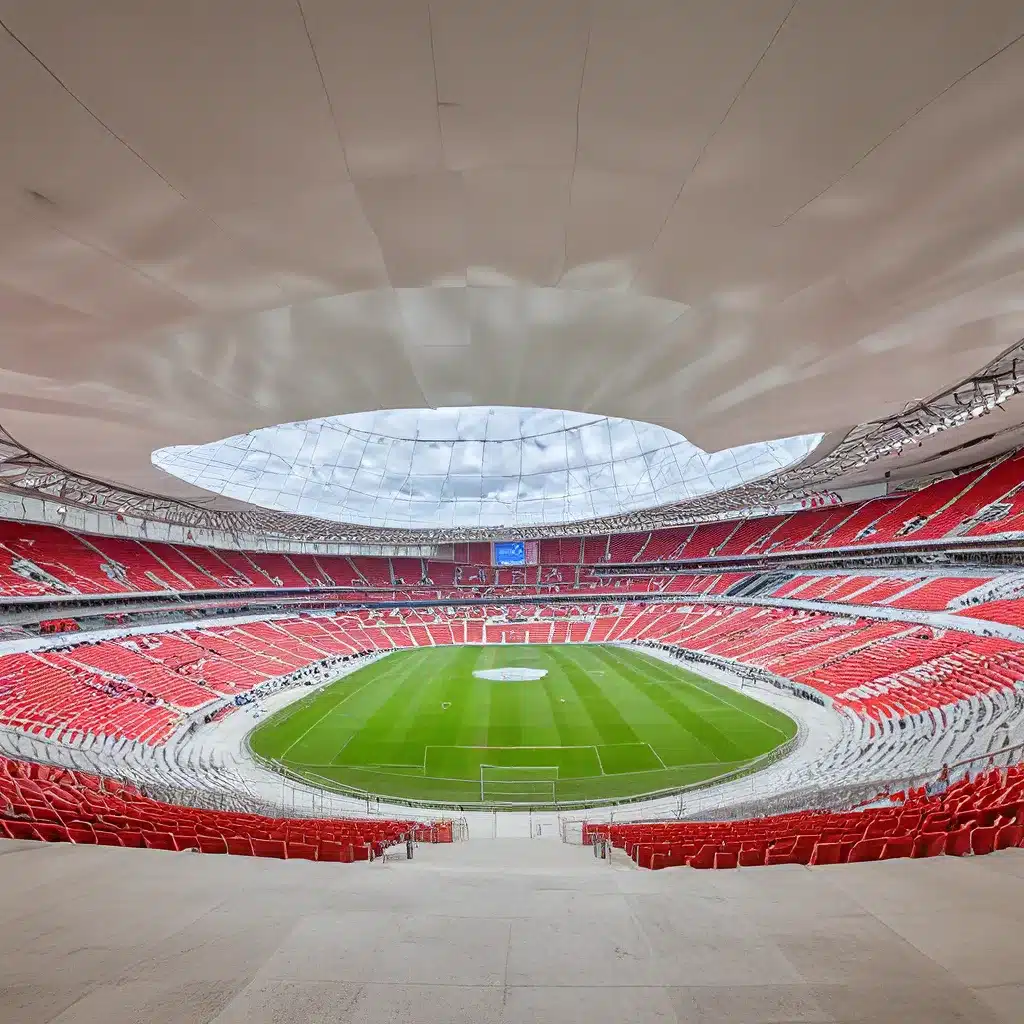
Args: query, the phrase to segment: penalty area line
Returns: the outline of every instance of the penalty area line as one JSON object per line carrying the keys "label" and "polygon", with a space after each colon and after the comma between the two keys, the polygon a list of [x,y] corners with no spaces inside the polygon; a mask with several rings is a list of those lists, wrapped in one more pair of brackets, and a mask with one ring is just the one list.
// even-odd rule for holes
{"label": "penalty area line", "polygon": [[653,746],[649,743],[647,743],[648,748],[661,765],[663,769],[668,767]]}

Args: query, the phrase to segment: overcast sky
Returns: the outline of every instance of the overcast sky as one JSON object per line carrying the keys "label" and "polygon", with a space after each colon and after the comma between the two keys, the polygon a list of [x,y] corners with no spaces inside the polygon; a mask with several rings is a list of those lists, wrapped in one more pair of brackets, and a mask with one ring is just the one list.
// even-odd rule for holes
{"label": "overcast sky", "polygon": [[654,425],[584,414],[530,409],[467,409],[376,411],[267,427],[205,445],[165,447],[152,454],[154,464],[176,477],[213,492],[272,509],[338,521],[397,528],[466,527],[508,527],[566,522],[667,504],[726,488],[780,469],[803,457],[820,440],[820,435],[783,439],[707,454],[676,433]]}

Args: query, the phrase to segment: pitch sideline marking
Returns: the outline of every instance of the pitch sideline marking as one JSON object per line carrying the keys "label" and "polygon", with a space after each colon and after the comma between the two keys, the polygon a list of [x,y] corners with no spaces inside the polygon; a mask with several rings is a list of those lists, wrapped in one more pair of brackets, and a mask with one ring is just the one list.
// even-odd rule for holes
{"label": "pitch sideline marking", "polygon": [[[646,746],[661,766],[662,769],[668,770],[668,767],[658,753],[649,742],[627,743],[605,744],[599,745],[608,747],[625,746]],[[600,753],[600,747],[595,745],[594,749],[596,753],[602,776],[607,776]],[[640,774],[636,772],[630,773],[613,773],[616,774]],[[708,766],[714,764],[718,764],[721,762],[709,762]],[[684,767],[693,767],[693,765],[688,765]]]}
{"label": "pitch sideline marking", "polygon": [[291,764],[310,768],[343,768],[345,769],[373,771],[378,768],[389,768],[393,767],[406,768],[418,768],[421,766],[414,764],[382,763],[376,764],[344,765],[338,765],[333,762],[324,763],[310,762],[291,762]]}
{"label": "pitch sideline marking", "polygon": [[355,730],[350,735],[344,742],[342,747],[341,747],[334,756],[335,760],[340,756],[347,747],[356,734]]}
{"label": "pitch sideline marking", "polygon": [[[625,657],[627,653],[640,653],[629,651],[614,645],[601,644],[602,652],[612,658],[620,669],[630,670],[630,658]],[[710,756],[715,756],[715,751],[667,711],[658,705],[663,712],[670,717],[675,726],[684,733],[702,750]],[[664,692],[670,697],[674,697],[667,685],[656,679],[645,678],[644,682]],[[652,662],[656,665],[661,665],[665,664],[645,653],[642,659],[637,660]],[[647,745],[666,769],[668,768],[648,741]],[[678,672],[674,681],[686,684],[688,680],[678,678]],[[706,762],[707,764],[722,763],[733,763],[720,761],[714,762]],[[638,737],[636,742],[643,744],[647,741],[641,741]],[[645,697],[655,703],[652,698],[645,694]],[[676,765],[672,768],[683,767]]]}
{"label": "pitch sideline marking", "polygon": [[[437,776],[432,776],[427,773],[427,752],[431,749],[508,750],[563,750],[590,749],[594,751],[602,776],[606,775],[597,745],[531,745],[527,746],[511,745],[501,745],[497,746],[483,745],[432,744],[425,747],[422,770],[426,778],[444,778]],[[514,770],[532,770],[536,768],[546,769],[552,766],[556,771],[556,778],[559,766],[487,765],[480,763],[481,772],[484,767],[497,768],[506,768]],[[631,746],[644,744],[623,743],[619,744],[608,744],[608,746],[627,745]],[[664,762],[658,758],[664,767]]]}
{"label": "pitch sideline marking", "polygon": [[[716,693],[707,689],[698,682],[691,682],[691,685],[714,699],[751,719],[755,721],[760,725],[768,728],[783,737],[784,742],[788,738],[782,730],[775,726],[758,718],[757,716],[741,707],[733,704]],[[722,684],[714,684],[712,680],[701,680],[712,683],[717,686]],[[699,679],[702,677],[695,677]]]}
{"label": "pitch sideline marking", "polygon": [[[282,752],[278,759],[283,763],[289,751],[326,718],[358,693],[377,680],[372,678],[345,697],[326,712],[294,741],[291,745]],[[352,735],[346,742],[342,749],[350,742]]]}
{"label": "pitch sideline marking", "polygon": [[[549,782],[552,786],[552,800],[557,801],[556,788],[560,780],[559,766],[555,765],[545,766],[512,766],[488,765],[480,763],[480,783],[481,801],[486,801],[485,792],[488,781],[485,776],[485,770],[490,769],[500,771],[506,771],[510,769],[514,771],[537,771],[554,772],[553,778],[529,779],[494,779],[490,780],[491,784],[498,784],[513,785],[532,782],[543,785]],[[560,749],[558,748],[541,748],[545,749]]]}
{"label": "pitch sideline marking", "polygon": [[[691,768],[716,768],[720,770],[718,774],[697,781],[710,783],[724,774],[728,774],[733,766],[743,766],[749,764],[752,759],[744,759],[737,761],[720,761],[689,764],[675,767],[680,769]],[[610,778],[633,778],[662,772],[662,769],[649,769],[637,772],[618,773],[614,776],[606,776]],[[442,782],[461,783],[474,783],[475,780],[464,777],[434,776],[427,776],[433,780]],[[374,774],[391,776],[391,773],[378,770],[378,766],[366,765],[357,767],[353,770],[365,771]],[[297,766],[303,768],[329,767],[334,768],[342,767],[347,768],[351,766],[307,764],[298,762],[292,762]],[[394,767],[419,767],[415,765],[397,765]],[[571,784],[573,779],[560,780]],[[538,768],[543,768],[548,766],[530,766]],[[509,766],[490,766],[498,768]],[[499,783],[503,780],[491,780]],[[589,778],[597,778],[596,775]],[[550,766],[556,768],[559,766]]]}
{"label": "pitch sideline marking", "polygon": [[[538,749],[553,750],[590,749],[596,745],[538,745],[534,744],[508,745],[474,745],[452,744],[430,744],[427,748],[490,750],[534,750]],[[604,744],[609,746],[632,745],[643,745],[639,743],[620,743],[616,744]]]}
{"label": "pitch sideline marking", "polygon": [[[716,684],[711,680],[705,680],[695,673],[688,670],[683,670],[694,678],[681,680],[714,699],[777,733],[785,740],[788,738],[782,730],[760,719],[755,715],[741,707],[731,703],[712,691],[699,684],[701,681],[711,683],[717,687],[722,684]],[[659,664],[667,664],[652,656],[645,654],[644,656],[649,660]]]}

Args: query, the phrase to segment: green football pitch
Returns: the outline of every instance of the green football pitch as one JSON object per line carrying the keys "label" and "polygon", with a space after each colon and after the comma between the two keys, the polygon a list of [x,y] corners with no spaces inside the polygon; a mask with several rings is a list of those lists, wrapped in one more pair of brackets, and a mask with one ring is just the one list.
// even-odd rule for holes
{"label": "green football pitch", "polygon": [[[426,647],[395,653],[364,667],[269,717],[250,736],[252,751],[324,787],[434,803],[544,806],[633,797],[702,782],[739,769],[793,737],[797,726],[788,716],[750,697],[637,651],[613,646],[570,645]],[[525,681],[494,681],[473,673],[501,669],[532,669],[539,678]]]}

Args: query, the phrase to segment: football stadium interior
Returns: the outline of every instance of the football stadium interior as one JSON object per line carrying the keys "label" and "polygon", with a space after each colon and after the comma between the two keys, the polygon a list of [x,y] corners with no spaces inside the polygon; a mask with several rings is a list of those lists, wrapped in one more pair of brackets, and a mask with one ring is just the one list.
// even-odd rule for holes
{"label": "football stadium interior", "polygon": [[0,1021],[21,1024],[139,1021],[696,1022],[1021,1022],[1024,973],[1016,943],[1024,898],[1024,6],[1006,0],[174,0],[0,0]]}

